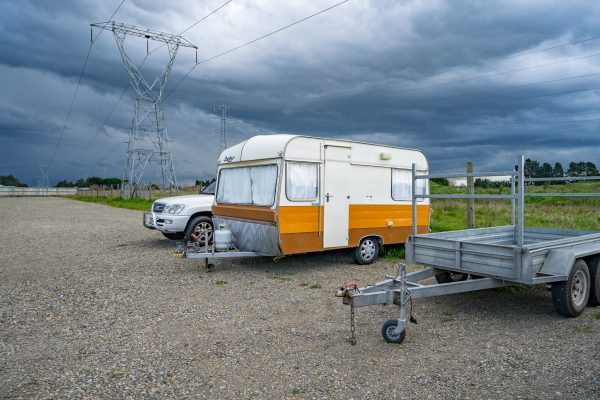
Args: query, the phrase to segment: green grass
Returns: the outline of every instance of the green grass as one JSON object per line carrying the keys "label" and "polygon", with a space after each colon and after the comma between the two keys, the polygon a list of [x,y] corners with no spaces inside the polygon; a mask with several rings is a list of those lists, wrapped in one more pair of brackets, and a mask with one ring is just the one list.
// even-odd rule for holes
{"label": "green grass", "polygon": [[600,319],[600,306],[599,306],[595,307],[595,308],[592,313],[592,316],[597,319]]}
{"label": "green grass", "polygon": [[[548,227],[582,230],[600,230],[600,219],[597,211],[600,207],[600,198],[579,198],[538,197],[525,199],[525,226]],[[466,212],[466,200],[460,199],[432,199],[431,231],[437,232],[466,229],[467,225]],[[510,200],[475,200],[475,228],[509,225],[511,221],[510,216]],[[526,191],[533,193],[547,192],[552,193],[600,193],[600,182],[575,182],[561,185],[527,186]],[[123,200],[119,198],[99,197],[74,195],[65,197],[81,201],[103,204],[114,207],[146,211],[151,210],[152,200],[136,199]],[[432,182],[430,186],[432,194],[466,194],[466,187],[452,187],[439,185]],[[392,260],[404,257],[404,248],[400,246],[395,246],[387,250],[384,257]],[[488,189],[475,189],[477,194],[510,194],[510,187]]]}
{"label": "green grass", "polygon": [[405,255],[405,249],[404,245],[392,245],[385,247],[385,249],[384,258],[388,260],[393,260],[404,259]]}
{"label": "green grass", "polygon": [[221,286],[226,284],[229,283],[225,280],[219,280],[215,281],[216,286],[217,285],[221,285]]}
{"label": "green grass", "polygon": [[314,289],[320,289],[323,287],[319,284],[313,284],[309,286],[311,287],[309,288]]}
{"label": "green grass", "polygon": [[[588,198],[537,197],[525,199],[524,217],[526,226],[547,227],[581,230],[600,230],[600,219],[597,215],[597,211],[600,207],[600,198]],[[431,231],[437,232],[466,229],[467,225],[466,210],[466,200],[460,199],[432,199],[432,206]],[[479,228],[506,225],[510,225],[510,200],[475,200],[474,204],[475,214],[475,227]],[[528,186],[525,192],[536,193],[600,193],[600,182],[577,182],[562,185]],[[466,194],[466,188],[445,187],[431,182],[431,194]],[[510,194],[510,188],[476,189],[476,194]]]}
{"label": "green grass", "polygon": [[593,331],[590,327],[582,325],[573,325],[572,328],[575,332],[580,333],[588,334],[593,332]]}
{"label": "green grass", "polygon": [[116,197],[98,197],[90,196],[74,195],[69,196],[65,196],[68,198],[81,201],[102,204],[107,205],[113,207],[145,211],[150,211],[153,201],[149,200],[135,198],[126,200]]}

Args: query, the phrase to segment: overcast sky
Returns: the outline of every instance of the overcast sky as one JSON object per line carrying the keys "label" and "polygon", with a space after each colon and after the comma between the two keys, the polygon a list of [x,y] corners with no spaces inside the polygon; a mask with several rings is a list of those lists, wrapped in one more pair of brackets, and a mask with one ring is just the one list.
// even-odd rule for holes
{"label": "overcast sky", "polygon": [[[213,105],[222,101],[231,107],[228,140],[230,146],[256,134],[289,133],[349,139],[423,149],[434,172],[462,171],[467,160],[474,161],[476,170],[504,170],[515,164],[518,152],[542,162],[592,161],[600,165],[600,2],[587,0],[577,1],[521,0],[421,1],[353,0],[260,41],[200,65],[164,100],[164,109],[178,181],[183,184],[214,176],[219,142],[219,122],[212,112]],[[131,89],[118,101],[129,82],[111,32],[104,31],[94,43],[66,129],[64,125],[90,43],[90,23],[107,20],[122,0],[72,0],[54,1],[0,0],[0,175],[12,174],[34,186],[40,165],[50,164],[50,183],[94,175],[122,177],[128,136],[135,102]],[[199,62],[301,19],[338,2],[334,0],[292,1],[234,0],[182,35],[197,46]],[[190,1],[126,0],[112,20],[178,35],[227,0]],[[180,47],[166,90],[170,91],[195,64],[195,50]],[[142,69],[148,78],[160,73],[167,59],[165,46],[149,56]],[[146,41],[128,37],[125,44],[133,60],[141,63],[146,53]],[[151,42],[150,51],[159,45]]]}

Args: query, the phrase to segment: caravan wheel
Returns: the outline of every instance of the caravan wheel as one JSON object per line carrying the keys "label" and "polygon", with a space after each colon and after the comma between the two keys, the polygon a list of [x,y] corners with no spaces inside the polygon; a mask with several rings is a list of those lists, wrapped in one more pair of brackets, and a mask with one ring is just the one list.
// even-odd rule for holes
{"label": "caravan wheel", "polygon": [[379,245],[377,239],[373,237],[368,237],[362,239],[359,244],[359,246],[355,249],[354,256],[356,263],[362,265],[369,264],[373,263],[376,259],[378,255],[379,251]]}

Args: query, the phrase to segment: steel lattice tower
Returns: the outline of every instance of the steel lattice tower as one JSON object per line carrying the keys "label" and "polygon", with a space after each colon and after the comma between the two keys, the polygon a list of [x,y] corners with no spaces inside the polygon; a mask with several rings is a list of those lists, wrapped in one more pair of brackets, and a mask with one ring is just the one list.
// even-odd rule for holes
{"label": "steel lattice tower", "polygon": [[227,148],[227,129],[226,124],[228,120],[227,111],[232,108],[228,106],[224,103],[220,103],[222,104],[213,106],[213,112],[218,115],[221,123],[220,128],[219,137],[220,135],[219,146],[219,151],[218,155]]}
{"label": "steel lattice tower", "polygon": [[[155,170],[155,174],[161,184],[161,190],[177,193],[177,183],[164,116],[161,105],[163,94],[168,77],[180,46],[193,48],[197,50],[197,47],[179,35],[173,35],[136,27],[112,21],[92,24],[93,27],[112,31],[114,35],[122,60],[136,94],[135,110],[129,137],[122,189],[122,198],[130,198],[140,193],[140,182],[145,169],[149,165]],[[169,60],[161,73],[151,82],[147,81],[138,67],[132,61],[125,49],[125,39],[128,35],[147,39],[147,43],[151,40],[161,42],[168,50]]]}

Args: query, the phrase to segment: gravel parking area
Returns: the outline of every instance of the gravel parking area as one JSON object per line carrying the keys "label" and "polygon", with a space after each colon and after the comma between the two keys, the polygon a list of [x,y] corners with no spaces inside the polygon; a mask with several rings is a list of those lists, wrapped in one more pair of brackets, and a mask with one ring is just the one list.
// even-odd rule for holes
{"label": "gravel parking area", "polygon": [[0,198],[4,227],[0,232],[0,397],[5,398],[408,398],[529,398],[600,398],[600,321],[589,307],[581,317],[572,320],[556,315],[547,290],[516,291],[495,290],[414,301],[418,325],[410,324],[403,345],[388,345],[379,334],[382,323],[397,316],[396,307],[370,307],[357,310],[357,346],[348,344],[349,308],[333,295],[340,284],[353,278],[363,285],[373,283],[394,272],[397,263],[383,259],[370,266],[355,266],[348,251],[289,257],[276,262],[269,259],[218,261],[214,272],[203,271],[203,261],[173,258],[170,254],[173,245],[158,233],[142,227],[142,213],[58,198]]}

